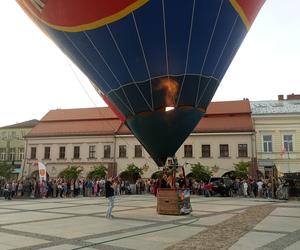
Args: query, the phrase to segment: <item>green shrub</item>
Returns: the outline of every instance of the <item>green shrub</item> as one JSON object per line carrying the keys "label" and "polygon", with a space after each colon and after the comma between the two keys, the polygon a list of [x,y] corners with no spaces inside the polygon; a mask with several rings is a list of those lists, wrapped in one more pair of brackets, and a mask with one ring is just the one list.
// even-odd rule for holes
{"label": "green shrub", "polygon": [[198,181],[208,182],[210,179],[212,175],[212,171],[210,170],[208,166],[205,166],[198,162],[197,164],[192,164],[191,170],[193,178],[197,181],[200,182]]}
{"label": "green shrub", "polygon": [[93,180],[100,179],[105,177],[107,173],[107,169],[106,167],[102,165],[97,165],[99,166],[94,166],[94,169],[88,173],[87,177]]}
{"label": "green shrub", "polygon": [[82,167],[78,166],[69,166],[59,174],[59,177],[64,179],[68,181],[73,180],[79,179],[78,178],[80,174],[83,170]]}

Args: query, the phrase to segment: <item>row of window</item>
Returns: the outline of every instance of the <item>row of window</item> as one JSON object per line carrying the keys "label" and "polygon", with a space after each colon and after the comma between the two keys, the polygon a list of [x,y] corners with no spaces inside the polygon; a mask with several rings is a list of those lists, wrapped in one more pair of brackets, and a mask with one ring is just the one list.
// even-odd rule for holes
{"label": "row of window", "polygon": [[[201,146],[201,154],[202,158],[208,158],[212,157],[211,152],[211,145],[209,144],[204,144],[202,145]],[[238,157],[248,157],[248,148],[247,144],[238,144]],[[227,144],[220,144],[219,147],[219,157],[229,157],[229,145]],[[193,145],[184,145],[184,157],[193,157]]]}
{"label": "row of window", "polygon": [[[111,145],[104,145],[103,152],[103,158],[111,158]],[[119,158],[126,158],[127,156],[127,146],[125,145],[120,145],[119,148]],[[96,158],[96,146],[94,145],[90,145],[89,148],[88,156],[91,160]],[[134,157],[139,158],[143,157],[142,156],[142,146],[140,145],[136,145],[134,146],[135,152],[134,150],[135,153]],[[60,146],[59,148],[58,159],[65,159],[66,157],[66,147],[64,146]],[[74,146],[73,149],[73,159],[80,159],[81,149],[80,151],[80,146]],[[51,153],[51,149],[49,146],[45,147],[44,148],[44,159],[50,159]],[[35,147],[31,147],[30,155],[30,159],[36,159],[37,153],[37,148]]]}
{"label": "row of window", "polygon": [[[4,161],[7,160],[11,161],[16,160],[20,160],[24,159],[24,148],[9,148],[8,150],[5,148],[0,148],[0,161]],[[272,135],[262,135],[263,143],[263,152],[269,153],[273,152],[273,140]],[[293,152],[293,135],[283,135],[283,146],[286,152]],[[211,158],[211,145],[207,144],[203,144],[201,147],[201,156],[204,158]],[[219,144],[219,157],[229,157],[229,144]],[[248,151],[247,144],[238,144],[238,157],[248,157]],[[184,157],[193,157],[193,145],[184,145]],[[119,158],[127,158],[127,145],[119,145]],[[143,157],[142,152],[142,145],[134,145],[134,157],[138,158]],[[104,145],[103,152],[103,158],[111,158],[111,145]],[[96,158],[96,145],[89,145],[89,158]],[[74,146],[73,151],[73,159],[80,159],[80,146]],[[66,147],[62,145],[59,149],[59,159],[65,159],[66,155]],[[51,151],[51,147],[44,147],[44,159],[50,159]],[[30,158],[32,159],[36,159],[37,149],[36,147],[31,147]]]}
{"label": "row of window", "polygon": [[[272,135],[263,135],[263,152],[273,152]],[[283,135],[283,143],[284,149],[288,152],[293,152],[293,135]],[[208,158],[212,157],[211,152],[211,145],[207,144],[203,144],[201,147],[201,154],[202,158]],[[219,144],[219,157],[229,157],[229,144]],[[247,144],[238,144],[238,157],[248,157],[248,149]],[[193,157],[193,145],[184,145],[184,157]],[[127,145],[119,145],[119,158],[127,158]],[[142,152],[142,145],[134,145],[134,157],[138,158],[143,157]],[[111,158],[111,145],[104,145],[103,154],[103,158]],[[89,145],[89,158],[96,158],[96,145]],[[80,159],[80,146],[74,146],[73,151],[73,159]],[[59,149],[59,159],[65,159],[66,155],[66,147],[62,145]],[[50,159],[50,147],[44,147],[44,159]],[[10,149],[12,150],[8,155],[8,160],[12,160],[16,159],[15,154],[16,156],[15,149]],[[36,147],[31,147],[31,159],[36,159]],[[4,160],[6,153],[3,151],[6,149],[0,149],[0,160]],[[22,157],[23,160],[24,154],[24,148],[23,151],[19,153]]]}
{"label": "row of window", "polygon": [[1,134],[0,139],[5,140],[20,139],[21,139],[25,136],[26,132],[27,131],[23,131],[23,130],[17,133],[16,131],[5,132],[7,131],[5,131],[1,132]]}
{"label": "row of window", "polygon": [[8,150],[5,148],[0,148],[0,161],[6,161],[23,160],[24,158],[24,148],[9,148]]}
{"label": "row of window", "polygon": [[[273,152],[273,144],[272,135],[263,135],[263,152],[269,153]],[[293,135],[284,135],[283,138],[283,145],[284,149],[288,152],[293,152]]]}
{"label": "row of window", "polygon": [[[201,152],[203,158],[208,158],[212,157],[211,152],[211,145],[207,144],[203,144],[205,145],[201,145]],[[219,157],[229,157],[229,144],[219,144]],[[248,157],[248,148],[247,144],[238,144],[238,157]],[[193,157],[193,145],[184,145],[184,157]],[[127,158],[127,145],[119,145],[119,153],[118,158]],[[134,157],[139,158],[143,157],[142,149],[142,145],[134,145]],[[104,145],[103,150],[103,158],[111,158],[111,145]],[[59,146],[58,159],[66,159],[66,146]],[[90,159],[96,158],[96,145],[90,145],[88,155]],[[80,146],[73,146],[73,159],[80,159],[81,149],[80,151]],[[44,148],[44,159],[51,159],[51,148],[48,146]],[[31,147],[30,156],[31,159],[36,159],[37,153],[37,147]]]}

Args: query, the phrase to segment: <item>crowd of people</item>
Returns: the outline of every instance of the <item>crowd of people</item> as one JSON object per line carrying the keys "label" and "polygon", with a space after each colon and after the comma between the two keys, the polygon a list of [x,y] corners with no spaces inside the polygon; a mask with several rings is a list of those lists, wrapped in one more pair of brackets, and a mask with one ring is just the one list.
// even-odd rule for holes
{"label": "crowd of people", "polygon": [[[52,179],[48,181],[39,181],[34,178],[23,181],[7,181],[0,183],[0,196],[3,196],[9,200],[13,198],[63,198],[82,197],[105,196],[105,186],[106,180],[103,178],[95,180],[87,179],[66,180],[61,178],[56,179]],[[134,185],[131,184],[127,181],[122,180],[119,178],[114,178],[112,181],[112,185],[115,195],[134,194],[140,194],[149,193],[153,191],[152,187],[155,182],[154,180],[146,179],[146,180],[139,178]]]}
{"label": "crowd of people", "polygon": [[268,179],[263,179],[261,178],[257,180],[249,178],[247,179],[239,179],[231,180],[226,183],[221,180],[216,183],[212,182],[198,182],[194,180],[192,183],[192,192],[195,194],[199,194],[208,197],[217,195],[239,197],[267,198],[268,199],[273,198],[284,199],[288,199],[288,184],[285,180],[280,178],[275,182]]}
{"label": "crowd of people", "polygon": [[[68,181],[61,178],[56,179],[52,179],[48,181],[39,181],[34,178],[21,181],[8,181],[0,183],[0,196],[3,196],[9,200],[13,198],[61,198],[86,197],[105,196],[105,186],[106,180],[103,178],[95,180],[87,179],[79,179]],[[184,185],[190,188],[192,194],[199,195],[203,195],[207,197],[221,195],[243,197],[279,198],[286,199],[288,198],[288,185],[284,180],[279,179],[276,185],[267,179],[257,179],[259,180],[249,179],[245,180],[239,179],[234,180],[229,183],[219,182],[217,190],[214,182],[198,182],[192,179],[187,179],[184,184],[182,179],[179,175],[178,186],[180,189]],[[168,178],[154,179],[144,179],[140,178],[133,184],[130,183],[119,178],[115,178],[111,180],[114,191],[114,195],[135,194],[140,194],[151,193],[156,195],[158,187],[166,187],[170,186]]]}

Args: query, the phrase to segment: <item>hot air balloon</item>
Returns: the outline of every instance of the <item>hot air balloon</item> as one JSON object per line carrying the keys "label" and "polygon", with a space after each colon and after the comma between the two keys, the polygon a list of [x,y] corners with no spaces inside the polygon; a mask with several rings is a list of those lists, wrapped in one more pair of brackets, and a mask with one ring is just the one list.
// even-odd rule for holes
{"label": "hot air balloon", "polygon": [[107,0],[16,0],[30,17],[57,46],[85,73],[107,103],[126,124],[157,164],[162,167],[168,157],[172,157],[205,113],[206,109],[239,47],[265,0]]}

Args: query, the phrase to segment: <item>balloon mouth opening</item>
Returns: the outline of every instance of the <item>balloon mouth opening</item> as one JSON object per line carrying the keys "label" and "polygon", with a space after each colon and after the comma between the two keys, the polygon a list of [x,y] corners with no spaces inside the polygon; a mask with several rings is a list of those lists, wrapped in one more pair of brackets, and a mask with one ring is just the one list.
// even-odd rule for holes
{"label": "balloon mouth opening", "polygon": [[169,106],[170,107],[165,107],[165,112],[167,112],[175,109],[175,107]]}

